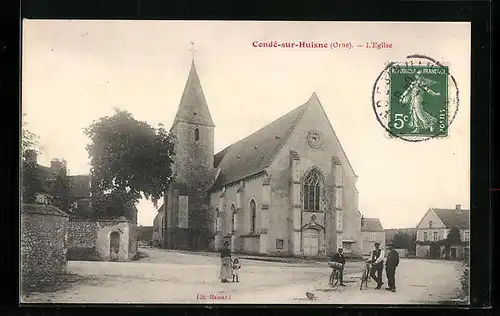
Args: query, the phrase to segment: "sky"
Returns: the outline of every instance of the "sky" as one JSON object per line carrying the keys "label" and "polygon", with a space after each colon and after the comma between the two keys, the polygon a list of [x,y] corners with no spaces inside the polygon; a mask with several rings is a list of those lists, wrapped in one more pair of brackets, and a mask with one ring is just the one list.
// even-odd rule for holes
{"label": "sky", "polygon": [[[127,110],[136,118],[155,126],[161,124],[171,127],[189,71],[193,56],[191,41],[195,43],[195,62],[215,126],[215,152],[243,138],[304,103],[316,92],[358,177],[359,210],[366,217],[378,217],[385,228],[415,227],[429,207],[453,208],[457,203],[468,209],[470,201],[469,185],[470,101],[470,23],[291,22],[173,21],[24,20],[22,44],[22,107],[28,129],[39,136],[39,164],[49,165],[52,158],[66,159],[71,174],[87,174],[90,168],[86,146],[89,141],[83,132],[84,128],[102,116],[112,115],[115,107]],[[388,62],[399,60],[416,53],[426,55],[446,63],[457,82],[460,95],[459,110],[446,138],[414,143],[388,137],[378,122],[372,109],[371,92],[376,78]],[[354,45],[373,41],[391,43],[393,48],[381,49],[354,48],[349,49],[259,48],[252,45],[254,41],[350,42]],[[150,227],[157,211],[150,201],[141,200],[138,206],[138,223]]]}

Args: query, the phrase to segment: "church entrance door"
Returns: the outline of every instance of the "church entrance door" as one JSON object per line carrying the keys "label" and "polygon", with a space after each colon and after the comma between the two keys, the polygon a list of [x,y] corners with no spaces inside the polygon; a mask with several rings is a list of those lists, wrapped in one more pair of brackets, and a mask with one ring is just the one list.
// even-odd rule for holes
{"label": "church entrance door", "polygon": [[317,230],[313,229],[308,229],[303,231],[303,251],[305,256],[318,256],[319,250],[319,235]]}

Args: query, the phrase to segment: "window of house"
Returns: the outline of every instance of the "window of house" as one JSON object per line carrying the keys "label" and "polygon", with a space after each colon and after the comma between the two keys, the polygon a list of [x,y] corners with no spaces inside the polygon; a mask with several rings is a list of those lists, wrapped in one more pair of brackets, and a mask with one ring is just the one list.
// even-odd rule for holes
{"label": "window of house", "polygon": [[197,128],[196,127],[194,133],[195,131],[195,141],[198,141],[199,139],[199,129]]}
{"label": "window of house", "polygon": [[464,231],[464,241],[468,242],[469,240],[469,236],[470,238],[469,233],[467,230],[465,233]]}
{"label": "window of house", "polygon": [[434,241],[438,241],[438,232],[433,232],[433,239]]}
{"label": "window of house", "polygon": [[231,231],[234,232],[235,230],[235,222],[236,210],[234,204],[232,204],[231,207]]}
{"label": "window of house", "polygon": [[251,200],[250,205],[251,223],[250,231],[253,232],[257,231],[256,230],[256,204],[254,200]]}
{"label": "window of house", "polygon": [[428,241],[428,233],[426,232],[422,233],[424,234],[424,241]]}
{"label": "window of house", "polygon": [[277,239],[276,242],[276,249],[283,249],[284,244],[284,240],[282,239]]}
{"label": "window of house", "polygon": [[429,228],[432,228],[432,221],[429,221]]}
{"label": "window of house", "polygon": [[320,211],[320,204],[322,191],[323,181],[323,177],[318,169],[314,168],[309,172],[305,178],[303,186],[303,192],[304,196],[303,203],[303,207],[305,211]]}
{"label": "window of house", "polygon": [[370,234],[370,241],[375,241],[375,234],[376,233],[372,232]]}

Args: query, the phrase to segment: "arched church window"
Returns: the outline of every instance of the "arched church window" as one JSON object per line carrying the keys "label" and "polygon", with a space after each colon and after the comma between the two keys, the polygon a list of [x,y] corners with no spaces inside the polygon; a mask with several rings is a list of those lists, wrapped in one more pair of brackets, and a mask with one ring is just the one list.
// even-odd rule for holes
{"label": "arched church window", "polygon": [[303,210],[308,211],[315,212],[320,211],[320,204],[322,192],[323,184],[323,177],[318,169],[314,168],[307,174],[304,180],[303,185]]}
{"label": "arched church window", "polygon": [[236,209],[234,204],[232,204],[231,207],[231,231],[234,232],[235,230],[235,223]]}
{"label": "arched church window", "polygon": [[198,141],[199,139],[199,129],[197,128],[195,128],[195,141]]}
{"label": "arched church window", "polygon": [[218,232],[219,231],[221,227],[220,226],[220,212],[218,208],[216,208],[215,215],[216,218],[215,223],[215,232]]}
{"label": "arched church window", "polygon": [[256,204],[254,200],[252,199],[250,203],[251,221],[251,226],[250,228],[251,232],[255,232],[256,230]]}

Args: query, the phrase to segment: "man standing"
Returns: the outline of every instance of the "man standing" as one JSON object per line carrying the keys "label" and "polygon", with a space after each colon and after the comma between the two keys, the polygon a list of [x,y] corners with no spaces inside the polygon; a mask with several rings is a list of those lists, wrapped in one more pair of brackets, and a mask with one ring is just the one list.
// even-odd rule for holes
{"label": "man standing", "polygon": [[395,281],[395,275],[396,267],[398,266],[399,262],[399,255],[397,251],[394,248],[393,244],[389,244],[388,247],[389,251],[388,252],[386,263],[386,274],[388,281],[388,286],[386,290],[394,292],[396,292]]}
{"label": "man standing", "polygon": [[385,255],[384,251],[380,249],[380,243],[377,242],[373,245],[375,245],[375,249],[372,253],[371,259],[372,265],[370,275],[372,278],[377,284],[376,289],[380,289],[383,285],[382,278],[383,264],[383,260]]}
{"label": "man standing", "polygon": [[331,259],[332,262],[336,262],[342,264],[342,267],[340,271],[340,286],[345,286],[345,284],[343,282],[343,277],[345,262],[346,262],[345,258],[343,254],[343,250],[342,248],[338,248],[338,252],[333,255]]}

